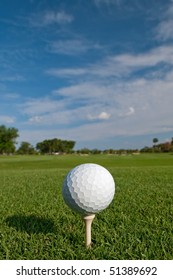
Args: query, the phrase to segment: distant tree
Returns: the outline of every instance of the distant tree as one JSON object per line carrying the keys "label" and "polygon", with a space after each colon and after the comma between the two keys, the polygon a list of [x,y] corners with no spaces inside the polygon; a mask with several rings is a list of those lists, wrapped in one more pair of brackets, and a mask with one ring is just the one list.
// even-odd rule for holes
{"label": "distant tree", "polygon": [[150,147],[146,146],[139,151],[142,153],[151,153],[152,152],[152,148]]}
{"label": "distant tree", "polygon": [[172,148],[171,142],[166,142],[161,144],[160,143],[160,148],[162,152],[167,152],[171,151],[171,146]]}
{"label": "distant tree", "polygon": [[0,154],[7,154],[14,153],[16,149],[15,145],[16,143],[16,139],[19,135],[18,134],[18,129],[14,128],[15,127],[7,128],[6,126],[2,125],[0,127]]}
{"label": "distant tree", "polygon": [[63,140],[55,138],[53,139],[51,139],[45,140],[36,144],[36,149],[40,151],[40,152],[44,154],[44,153],[48,153],[49,154],[61,152],[62,153],[68,153],[72,152],[73,148],[75,144],[75,141],[67,140]]}
{"label": "distant tree", "polygon": [[93,154],[101,154],[101,150],[96,149],[92,149],[91,152]]}
{"label": "distant tree", "polygon": [[61,141],[60,144],[60,151],[63,152],[67,153],[71,153],[75,145],[75,141],[69,140],[59,140]]}
{"label": "distant tree", "polygon": [[30,143],[26,142],[22,142],[20,146],[17,151],[18,154],[35,154],[35,149],[34,148]]}
{"label": "distant tree", "polygon": [[108,154],[114,154],[114,149],[110,148],[109,150],[108,148]]}
{"label": "distant tree", "polygon": [[84,154],[89,154],[90,152],[91,151],[87,148],[81,148],[83,149],[79,150],[79,153]]}
{"label": "distant tree", "polygon": [[153,146],[154,148],[157,142],[158,144],[159,139],[158,141],[158,138],[153,138]]}
{"label": "distant tree", "polygon": [[117,152],[118,155],[126,154],[128,152],[124,149],[119,149]]}
{"label": "distant tree", "polygon": [[48,141],[49,140],[45,140],[42,142],[40,142],[36,144],[36,149],[40,151],[38,152],[44,153],[42,154],[46,153],[50,153],[51,149],[50,145]]}

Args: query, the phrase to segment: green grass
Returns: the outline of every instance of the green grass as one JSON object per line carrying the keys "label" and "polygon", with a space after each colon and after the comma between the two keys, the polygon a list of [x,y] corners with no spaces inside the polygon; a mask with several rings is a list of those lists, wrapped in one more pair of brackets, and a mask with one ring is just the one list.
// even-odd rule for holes
{"label": "green grass", "polygon": [[[79,156],[75,155],[57,156],[12,156],[8,157],[0,156],[0,259],[80,259],[173,259],[173,155],[167,154],[148,154],[143,155],[121,156],[108,156],[104,155],[94,156]],[[94,162],[102,165],[110,171],[116,181],[116,192],[115,197],[111,205],[101,213],[97,214],[92,226],[92,246],[90,250],[85,249],[84,232],[84,224],[80,216],[72,211],[65,205],[61,193],[63,180],[70,169],[77,165],[86,162]]]}

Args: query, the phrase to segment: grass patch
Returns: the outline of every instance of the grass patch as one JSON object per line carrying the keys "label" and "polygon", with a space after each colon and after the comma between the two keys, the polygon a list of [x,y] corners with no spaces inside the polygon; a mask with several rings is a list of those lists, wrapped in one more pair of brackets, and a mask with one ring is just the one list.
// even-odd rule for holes
{"label": "grass patch", "polygon": [[[173,176],[173,156],[168,154],[160,155],[120,156],[109,156],[103,155],[82,157],[74,155],[60,156],[30,156],[0,157],[0,254],[0,259],[91,259],[173,259]],[[91,250],[85,250],[84,231],[84,224],[79,215],[73,212],[65,205],[61,193],[63,180],[69,170],[75,166],[86,162],[93,162],[105,166],[112,174],[116,183],[115,199],[107,209],[96,215],[92,227],[92,237],[93,245]]]}

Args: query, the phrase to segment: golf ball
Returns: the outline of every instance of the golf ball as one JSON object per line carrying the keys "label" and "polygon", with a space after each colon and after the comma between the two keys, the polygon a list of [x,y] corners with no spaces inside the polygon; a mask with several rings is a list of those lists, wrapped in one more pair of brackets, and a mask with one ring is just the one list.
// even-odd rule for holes
{"label": "golf ball", "polygon": [[87,215],[93,214],[101,211],[106,208],[110,204],[113,199],[115,191],[115,183],[113,178],[109,171],[100,165],[91,163],[83,164],[77,166],[68,173],[64,181],[62,193],[65,202],[69,207],[78,212],[82,214]]}

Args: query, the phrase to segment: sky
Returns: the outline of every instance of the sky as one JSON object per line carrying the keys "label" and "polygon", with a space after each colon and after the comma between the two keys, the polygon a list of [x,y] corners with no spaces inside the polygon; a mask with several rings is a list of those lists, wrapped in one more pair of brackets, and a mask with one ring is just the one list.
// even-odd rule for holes
{"label": "sky", "polygon": [[131,149],[152,146],[152,141],[156,136],[160,142],[170,141],[173,135],[173,1],[168,0],[39,0],[0,0],[0,125],[17,128],[19,132],[18,145],[23,141],[27,141],[33,145],[46,139],[56,138],[76,141],[75,149],[80,149],[86,147],[90,149],[122,149]]}

